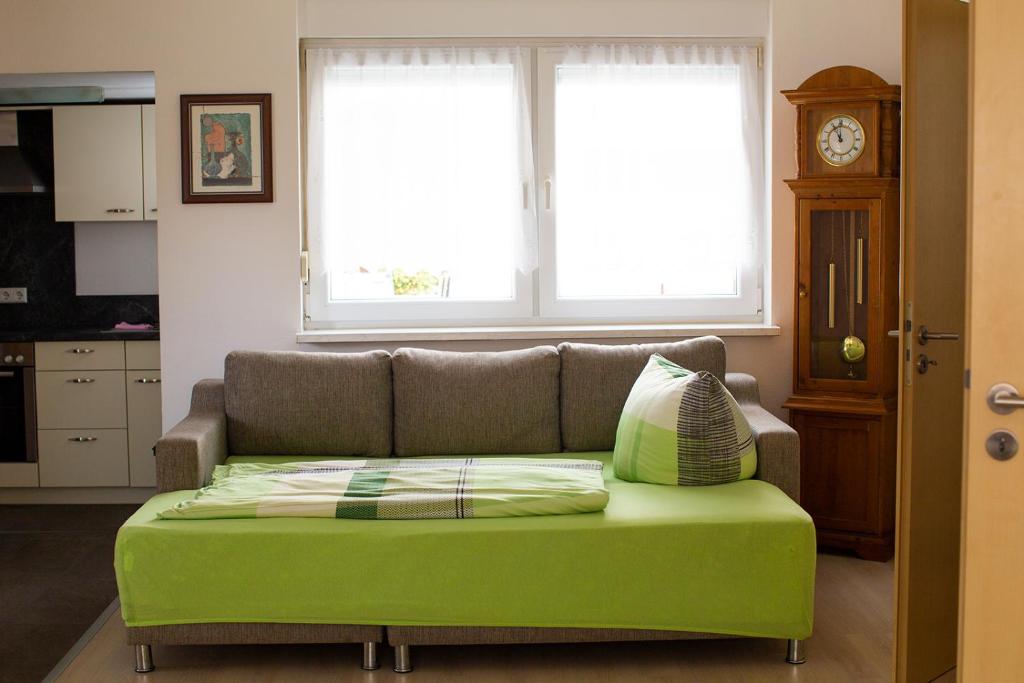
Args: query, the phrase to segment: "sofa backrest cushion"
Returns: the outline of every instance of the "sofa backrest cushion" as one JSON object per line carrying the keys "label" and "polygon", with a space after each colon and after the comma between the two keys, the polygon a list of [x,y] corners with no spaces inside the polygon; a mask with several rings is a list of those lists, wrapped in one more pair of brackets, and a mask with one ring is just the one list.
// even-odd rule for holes
{"label": "sofa backrest cushion", "polygon": [[614,449],[616,431],[625,402],[635,382],[652,355],[656,353],[673,362],[694,372],[707,371],[724,383],[726,366],[725,344],[720,338],[708,336],[679,342],[632,345],[599,345],[564,342],[558,348],[562,360],[561,383],[561,407],[562,445],[565,451],[600,451]]}
{"label": "sofa backrest cushion", "polygon": [[462,454],[518,454],[559,452],[561,448],[559,417],[559,354],[554,347],[544,346],[524,350],[497,352],[452,352],[407,348],[396,349],[393,356],[395,429],[395,453],[399,456]]}
{"label": "sofa backrest cushion", "polygon": [[391,356],[382,350],[360,353],[318,353],[267,351],[235,351],[227,355],[225,362],[225,402],[229,452],[235,454],[353,455],[388,456],[392,453],[392,401]]}

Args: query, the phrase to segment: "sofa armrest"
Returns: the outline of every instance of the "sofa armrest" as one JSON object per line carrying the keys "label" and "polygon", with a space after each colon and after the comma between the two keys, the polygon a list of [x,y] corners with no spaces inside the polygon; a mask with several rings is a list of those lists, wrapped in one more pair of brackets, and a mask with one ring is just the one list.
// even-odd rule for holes
{"label": "sofa armrest", "polygon": [[224,406],[223,379],[207,379],[199,382],[194,386],[189,414],[158,441],[155,447],[157,486],[159,492],[199,488],[208,483],[214,466],[223,462],[227,456],[227,424]]}
{"label": "sofa armrest", "polygon": [[791,427],[763,408],[760,404],[757,382],[754,377],[741,373],[726,373],[726,386],[737,401],[754,434],[757,451],[757,467],[756,478],[772,483],[798,503],[800,499],[800,458],[799,437]]}

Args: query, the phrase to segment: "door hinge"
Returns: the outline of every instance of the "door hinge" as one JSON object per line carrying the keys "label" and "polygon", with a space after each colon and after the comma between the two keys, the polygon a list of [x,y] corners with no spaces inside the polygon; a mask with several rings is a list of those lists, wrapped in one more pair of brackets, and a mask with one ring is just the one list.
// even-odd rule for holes
{"label": "door hinge", "polygon": [[308,251],[300,251],[300,280],[303,285],[308,285],[309,281],[309,258]]}
{"label": "door hinge", "polygon": [[756,56],[757,68],[759,69],[763,68],[763,47],[758,46],[756,50]]}

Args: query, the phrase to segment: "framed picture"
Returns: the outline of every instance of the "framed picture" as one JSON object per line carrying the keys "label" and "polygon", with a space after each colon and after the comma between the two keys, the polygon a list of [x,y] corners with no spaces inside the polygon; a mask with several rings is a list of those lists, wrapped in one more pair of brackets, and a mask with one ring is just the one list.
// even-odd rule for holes
{"label": "framed picture", "polygon": [[181,95],[182,167],[182,203],[187,203],[273,202],[271,94],[230,94],[226,95]]}

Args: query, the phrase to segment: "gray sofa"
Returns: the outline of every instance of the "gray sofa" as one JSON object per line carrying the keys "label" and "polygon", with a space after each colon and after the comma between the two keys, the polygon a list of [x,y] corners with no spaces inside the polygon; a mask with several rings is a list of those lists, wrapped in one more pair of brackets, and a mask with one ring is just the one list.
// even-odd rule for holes
{"label": "gray sofa", "polygon": [[[208,483],[213,468],[230,456],[265,454],[394,456],[611,451],[619,416],[630,389],[652,352],[690,369],[708,371],[720,378],[738,401],[755,435],[758,454],[757,478],[769,482],[798,502],[799,488],[799,446],[796,432],[760,406],[756,379],[746,374],[726,373],[725,345],[719,338],[706,337],[673,343],[611,346],[572,343],[501,353],[452,353],[415,349],[357,354],[274,352],[233,352],[226,358],[224,379],[203,379],[194,386],[190,414],[158,441],[155,450],[159,492],[197,489]],[[411,671],[410,646],[431,644],[567,642],[715,637],[706,633],[655,629],[445,626],[420,625],[227,622],[128,626],[128,641],[136,647],[137,671],[152,670],[150,644],[245,643],[363,643],[365,668],[377,668],[377,644],[386,640],[396,648],[395,671]],[[802,662],[799,640],[790,639],[788,661]]]}

